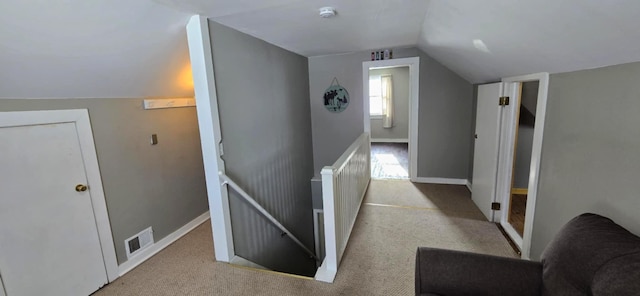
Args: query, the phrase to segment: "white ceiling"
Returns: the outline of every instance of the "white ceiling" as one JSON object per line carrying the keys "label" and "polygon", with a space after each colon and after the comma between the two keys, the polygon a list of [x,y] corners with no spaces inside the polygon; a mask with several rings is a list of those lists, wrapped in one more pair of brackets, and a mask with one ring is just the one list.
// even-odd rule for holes
{"label": "white ceiling", "polygon": [[0,5],[0,98],[95,98],[193,96],[193,87],[187,82],[190,69],[185,27],[190,15],[150,1],[128,0],[1,0]]}
{"label": "white ceiling", "polygon": [[[185,27],[189,17],[196,13],[305,56],[312,56],[417,45],[435,59],[475,84],[505,77],[544,71],[554,73],[631,62],[640,60],[640,0],[587,0],[573,1],[537,0],[310,0],[1,0],[0,5],[0,98],[67,97],[110,97],[193,96],[193,88],[187,81],[190,72]],[[318,7],[334,5],[339,13],[334,19],[323,19],[318,16]],[[474,39],[482,40],[487,47],[481,50],[474,47]]]}
{"label": "white ceiling", "polygon": [[[556,73],[630,62],[640,61],[640,0],[614,0],[610,1],[594,0],[567,1],[547,0],[516,1],[512,0],[464,0],[448,1],[432,0],[429,4],[419,40],[419,47],[448,67],[472,82],[484,82],[510,76],[540,72]],[[473,39],[482,39],[490,52],[483,52],[474,48]]]}
{"label": "white ceiling", "polygon": [[[206,15],[215,21],[305,56],[314,56],[384,48],[400,47],[410,45],[416,45],[429,1],[417,0],[268,0],[262,1],[240,0],[155,0],[181,10]],[[319,18],[319,7],[330,6],[337,8],[337,16],[330,19]]]}
{"label": "white ceiling", "polygon": [[[470,81],[475,83],[495,80],[503,77],[540,72],[561,72],[636,61],[640,61],[640,0],[616,0],[612,1],[592,0],[568,1],[546,0],[457,0],[453,1],[439,0],[269,0],[261,1],[241,0],[154,0],[184,11],[206,15],[213,20],[306,56],[324,55],[382,48],[417,45],[431,56]],[[335,6],[339,15],[331,20],[318,18],[318,7]],[[482,40],[486,47],[483,51],[474,47],[474,39]]]}

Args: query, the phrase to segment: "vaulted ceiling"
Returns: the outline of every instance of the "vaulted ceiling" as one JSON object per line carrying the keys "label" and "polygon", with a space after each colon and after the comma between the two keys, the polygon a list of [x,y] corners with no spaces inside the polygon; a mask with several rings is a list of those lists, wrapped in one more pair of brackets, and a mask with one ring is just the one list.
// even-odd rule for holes
{"label": "vaulted ceiling", "polygon": [[[325,55],[375,49],[417,46],[437,60],[471,82],[480,83],[510,76],[544,71],[554,73],[631,62],[640,60],[640,0],[577,0],[573,1],[537,0],[285,0],[1,0],[0,5],[0,97],[118,97],[185,96],[194,94],[188,78],[189,62],[184,26],[191,15],[202,14],[213,20],[305,56]],[[318,16],[318,7],[334,6],[338,13],[333,19],[323,19]]]}
{"label": "vaulted ceiling", "polygon": [[0,98],[105,98],[171,96],[193,96],[193,83],[190,78],[190,69],[185,26],[191,15],[148,0],[0,0]]}

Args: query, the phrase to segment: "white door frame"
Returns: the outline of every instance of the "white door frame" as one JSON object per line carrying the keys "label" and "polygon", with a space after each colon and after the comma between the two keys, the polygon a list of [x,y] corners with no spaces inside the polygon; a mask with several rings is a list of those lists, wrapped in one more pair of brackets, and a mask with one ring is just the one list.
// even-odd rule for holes
{"label": "white door frame", "polygon": [[[511,238],[521,248],[521,257],[524,259],[530,259],[530,253],[532,233],[538,189],[542,146],[548,90],[549,78],[549,73],[538,73],[534,74],[504,78],[501,80],[506,83],[519,83],[531,81],[539,81],[539,83],[532,150],[525,217],[524,234],[522,239],[508,221],[508,208],[506,208],[510,201],[511,181],[511,177],[513,172],[513,144],[515,140],[516,110],[512,107],[509,112],[505,112],[503,119],[503,135],[504,143],[501,147],[505,153],[500,153],[498,179],[497,198],[505,208],[501,212],[500,219],[500,223]],[[516,100],[520,100],[519,96],[514,97],[517,91],[513,89],[507,94]],[[511,106],[519,106],[519,103]]]}
{"label": "white door frame", "polygon": [[216,89],[209,27],[207,18],[199,15],[194,15],[190,19],[186,27],[191,64],[193,76],[197,111],[204,165],[214,244],[216,261],[230,262],[235,255],[232,232],[228,192],[221,182],[219,173],[225,173],[222,146],[222,138],[218,107],[217,93]]}
{"label": "white door frame", "polygon": [[369,70],[372,68],[390,68],[408,66],[410,74],[410,97],[409,124],[408,128],[409,132],[409,177],[412,182],[417,182],[418,121],[419,95],[419,75],[420,57],[411,57],[409,58],[402,58],[386,60],[370,61],[363,62],[362,67],[363,90],[364,132],[371,134],[369,103]]}
{"label": "white door frame", "polygon": [[87,109],[69,110],[31,111],[0,112],[0,127],[8,127],[63,123],[75,123],[76,129],[84,163],[85,171],[91,194],[91,201],[96,223],[104,263],[108,281],[111,282],[119,276],[116,256],[103,188],[89,115]]}

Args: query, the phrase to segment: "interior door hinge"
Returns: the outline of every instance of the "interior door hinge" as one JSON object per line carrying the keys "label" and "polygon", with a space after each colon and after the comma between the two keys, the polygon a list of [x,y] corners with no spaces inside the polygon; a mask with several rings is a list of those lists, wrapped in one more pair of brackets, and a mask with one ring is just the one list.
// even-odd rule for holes
{"label": "interior door hinge", "polygon": [[493,202],[491,205],[491,209],[495,211],[496,211],[500,210],[501,206],[501,204],[497,202]]}
{"label": "interior door hinge", "polygon": [[499,97],[499,106],[504,106],[509,105],[509,97],[507,96],[502,96],[504,97]]}

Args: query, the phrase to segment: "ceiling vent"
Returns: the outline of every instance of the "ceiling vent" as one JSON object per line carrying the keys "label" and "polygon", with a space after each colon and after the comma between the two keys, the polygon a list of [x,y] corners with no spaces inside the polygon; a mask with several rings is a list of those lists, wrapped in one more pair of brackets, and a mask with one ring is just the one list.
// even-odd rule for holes
{"label": "ceiling vent", "polygon": [[320,17],[325,18],[330,18],[335,16],[336,15],[336,11],[335,8],[331,7],[324,7],[319,9],[320,12],[319,13]]}

